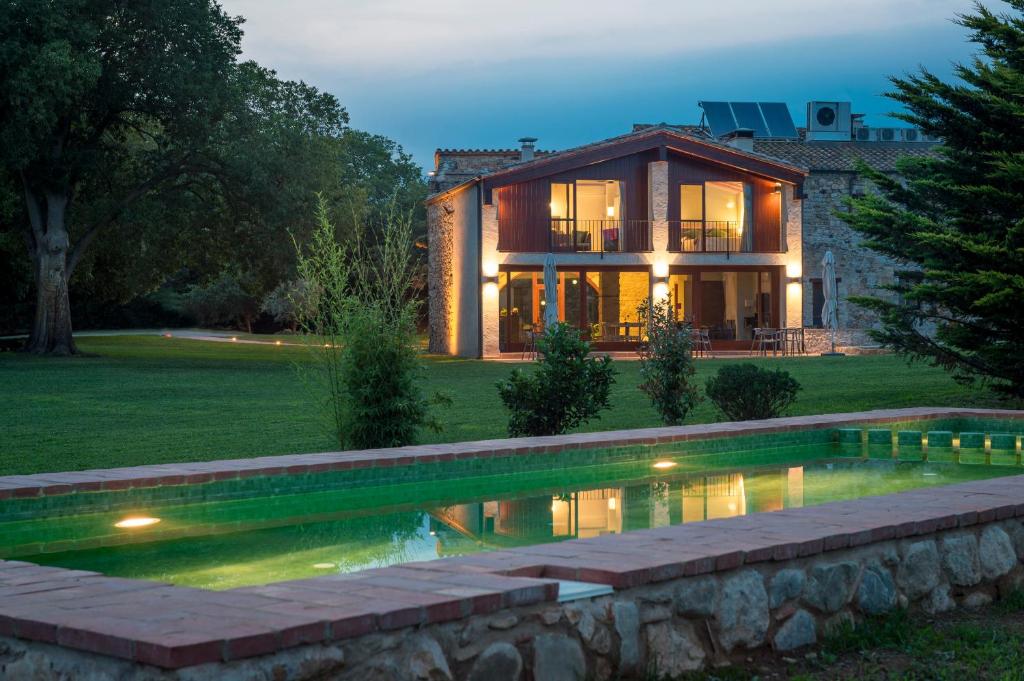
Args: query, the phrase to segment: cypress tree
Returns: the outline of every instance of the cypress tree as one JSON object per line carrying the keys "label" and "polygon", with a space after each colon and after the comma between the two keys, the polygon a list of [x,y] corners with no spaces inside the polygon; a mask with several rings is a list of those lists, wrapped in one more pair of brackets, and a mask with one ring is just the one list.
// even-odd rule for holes
{"label": "cypress tree", "polygon": [[945,82],[928,71],[890,79],[895,90],[887,95],[905,106],[896,117],[944,140],[932,157],[903,159],[897,178],[861,165],[859,170],[879,191],[851,199],[844,220],[866,237],[865,246],[896,259],[904,268],[886,296],[858,297],[853,301],[878,313],[882,324],[872,332],[876,340],[912,358],[923,359],[947,369],[961,382],[982,380],[1007,397],[1024,398],[1024,0],[1007,0],[1008,11],[994,12],[977,3],[972,13],[956,16],[956,22],[966,28],[980,52],[968,63],[955,65],[955,82]]}

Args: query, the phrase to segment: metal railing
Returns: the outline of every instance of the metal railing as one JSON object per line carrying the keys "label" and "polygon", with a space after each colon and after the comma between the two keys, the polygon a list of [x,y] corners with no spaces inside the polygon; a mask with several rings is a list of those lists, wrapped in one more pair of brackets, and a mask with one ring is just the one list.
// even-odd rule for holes
{"label": "metal railing", "polygon": [[650,250],[651,240],[651,221],[642,220],[607,219],[587,220],[564,218],[550,218],[550,249],[555,252],[621,252]]}
{"label": "metal railing", "polygon": [[754,249],[744,248],[742,229],[736,222],[728,221],[715,221],[686,220],[678,221],[680,237],[680,252],[703,252],[724,253],[743,252]]}

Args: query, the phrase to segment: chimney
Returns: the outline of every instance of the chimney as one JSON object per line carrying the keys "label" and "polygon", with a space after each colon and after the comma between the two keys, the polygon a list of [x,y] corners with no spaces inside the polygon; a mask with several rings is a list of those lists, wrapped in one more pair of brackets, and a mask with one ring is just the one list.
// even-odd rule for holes
{"label": "chimney", "polygon": [[533,160],[534,156],[535,148],[534,144],[537,140],[537,138],[531,137],[524,137],[517,140],[521,143],[520,156],[520,161],[523,162]]}
{"label": "chimney", "polygon": [[722,139],[726,144],[739,150],[749,152],[753,152],[754,136],[754,131],[747,128],[738,128],[723,136]]}

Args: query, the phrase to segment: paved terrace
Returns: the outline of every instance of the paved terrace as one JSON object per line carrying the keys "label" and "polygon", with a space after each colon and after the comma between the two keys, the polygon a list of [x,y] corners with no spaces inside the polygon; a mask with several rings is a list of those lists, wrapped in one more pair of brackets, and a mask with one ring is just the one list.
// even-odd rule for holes
{"label": "paved terrace", "polygon": [[[559,578],[627,588],[768,561],[781,561],[1024,515],[1024,475],[815,506],[467,556],[216,592],[11,561],[0,561],[0,635],[45,642],[170,669],[260,655],[295,646],[344,639],[411,626],[450,621],[507,608],[557,600]],[[353,452],[332,453],[0,478],[0,488],[7,497],[199,482],[216,479],[369,466],[386,466],[501,454],[556,452],[568,449],[671,442],[846,425],[964,417],[1024,419],[1024,412],[920,408],[667,428]]]}

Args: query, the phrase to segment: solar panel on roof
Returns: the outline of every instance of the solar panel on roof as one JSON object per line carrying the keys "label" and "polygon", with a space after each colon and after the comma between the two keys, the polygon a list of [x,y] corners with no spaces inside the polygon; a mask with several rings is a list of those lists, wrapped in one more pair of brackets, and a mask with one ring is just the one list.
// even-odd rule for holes
{"label": "solar panel on roof", "polygon": [[787,106],[783,103],[767,103],[761,102],[760,108],[764,118],[772,137],[776,138],[791,139],[795,139],[799,137]]}
{"label": "solar panel on roof", "polygon": [[728,102],[699,102],[704,111],[707,123],[715,137],[721,137],[733,131],[738,127],[734,118],[732,110]]}
{"label": "solar panel on roof", "polygon": [[796,139],[798,135],[787,106],[783,103],[723,102],[698,102],[704,111],[706,123],[715,137],[722,137],[742,127],[753,130],[755,138]]}
{"label": "solar panel on roof", "polygon": [[750,129],[754,132],[754,136],[761,138],[771,136],[768,128],[761,114],[761,110],[757,103],[743,102],[733,102],[731,105],[738,127]]}

